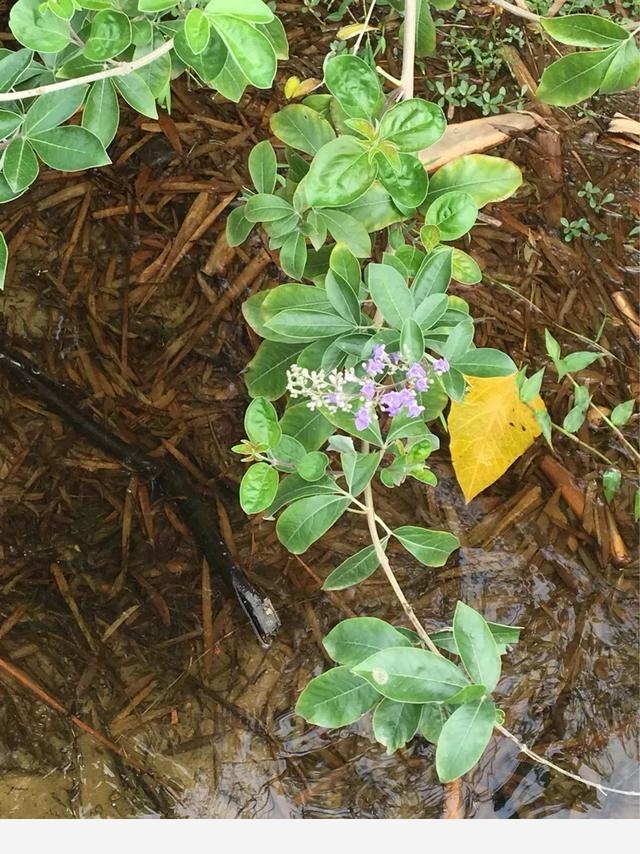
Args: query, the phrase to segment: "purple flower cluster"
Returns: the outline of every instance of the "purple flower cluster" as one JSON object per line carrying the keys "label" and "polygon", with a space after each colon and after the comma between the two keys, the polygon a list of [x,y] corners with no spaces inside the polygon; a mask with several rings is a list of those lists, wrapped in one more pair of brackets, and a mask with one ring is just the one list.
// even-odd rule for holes
{"label": "purple flower cluster", "polygon": [[310,410],[325,407],[331,412],[344,411],[354,415],[356,430],[366,430],[376,418],[376,406],[385,414],[394,417],[405,411],[409,417],[418,417],[425,409],[419,402],[417,394],[428,391],[431,386],[434,375],[440,377],[451,368],[446,358],[440,358],[425,366],[421,361],[409,362],[403,359],[400,353],[395,352],[388,354],[384,344],[376,344],[370,357],[361,365],[365,376],[357,376],[353,370],[341,372],[333,371],[327,376],[324,371],[309,371],[293,364],[288,372],[288,390],[292,397],[307,397]]}

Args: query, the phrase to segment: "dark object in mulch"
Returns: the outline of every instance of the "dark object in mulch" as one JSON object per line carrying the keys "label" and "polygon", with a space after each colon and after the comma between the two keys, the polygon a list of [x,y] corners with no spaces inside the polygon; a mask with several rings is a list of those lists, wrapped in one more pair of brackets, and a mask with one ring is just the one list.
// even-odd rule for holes
{"label": "dark object in mulch", "polygon": [[43,403],[48,409],[60,417],[81,436],[128,468],[150,479],[158,486],[164,497],[175,502],[181,517],[210,567],[218,570],[234,592],[261,644],[267,648],[280,625],[280,621],[270,599],[258,592],[232,558],[217,525],[215,509],[198,491],[185,469],[174,459],[155,460],[134,445],[120,439],[71,402],[69,389],[47,377],[26,358],[0,345],[0,368],[14,381]]}

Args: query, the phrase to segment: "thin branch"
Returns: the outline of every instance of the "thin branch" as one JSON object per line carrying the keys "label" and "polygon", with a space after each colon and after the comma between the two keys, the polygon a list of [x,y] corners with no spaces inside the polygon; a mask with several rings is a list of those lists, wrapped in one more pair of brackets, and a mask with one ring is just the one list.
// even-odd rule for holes
{"label": "thin branch", "polygon": [[372,0],[363,24],[362,29],[358,35],[356,42],[352,50],[352,55],[357,55],[361,45],[363,39],[366,32],[373,12],[376,5],[377,0]]}
{"label": "thin branch", "polygon": [[417,29],[417,0],[406,0],[405,5],[404,37],[401,79],[402,98],[406,100],[413,97],[414,91],[415,52]]}
{"label": "thin branch", "polygon": [[505,0],[488,0],[492,5],[497,6],[514,15],[533,22],[539,22],[543,17],[530,11],[521,8]]}
{"label": "thin branch", "polygon": [[99,80],[123,76],[135,71],[149,64],[170,51],[173,47],[175,41],[171,39],[162,45],[144,56],[130,62],[120,63],[113,67],[92,74],[48,84],[30,89],[0,93],[0,103],[34,98],[80,85],[95,82]]}

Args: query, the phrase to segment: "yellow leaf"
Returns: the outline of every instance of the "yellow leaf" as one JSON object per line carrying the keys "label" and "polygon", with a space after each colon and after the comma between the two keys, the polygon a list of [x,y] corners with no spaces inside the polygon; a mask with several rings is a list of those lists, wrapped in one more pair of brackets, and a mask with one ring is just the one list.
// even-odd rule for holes
{"label": "yellow leaf", "polygon": [[315,78],[310,78],[305,80],[301,80],[296,76],[292,76],[285,81],[284,92],[285,97],[289,100],[306,96],[312,92],[320,86],[322,81]]}
{"label": "yellow leaf", "polygon": [[337,39],[345,41],[364,32],[373,31],[378,28],[362,23],[355,23],[344,26],[337,31]]}
{"label": "yellow leaf", "polygon": [[448,421],[451,456],[456,476],[467,502],[499,478],[531,445],[541,430],[530,408],[541,410],[546,409],[539,395],[527,406],[519,400],[515,374],[509,376],[487,378],[467,377],[469,388],[462,403],[452,402]]}

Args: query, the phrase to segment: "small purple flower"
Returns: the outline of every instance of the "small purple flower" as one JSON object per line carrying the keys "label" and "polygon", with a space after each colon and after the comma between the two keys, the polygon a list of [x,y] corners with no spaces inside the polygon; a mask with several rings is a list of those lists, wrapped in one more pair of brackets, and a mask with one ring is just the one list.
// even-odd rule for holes
{"label": "small purple flower", "polygon": [[393,391],[385,393],[380,400],[380,405],[383,410],[393,417],[399,414],[402,408],[406,407],[409,415],[413,418],[417,416],[425,409],[417,403],[415,391],[412,389],[406,388],[399,391]]}
{"label": "small purple flower", "polygon": [[338,395],[335,393],[330,393],[325,396],[325,398],[326,402],[330,405],[334,405],[334,406],[338,404]]}
{"label": "small purple flower", "polygon": [[355,423],[356,429],[362,431],[366,429],[369,425],[371,421],[371,416],[369,408],[363,405],[355,414]]}
{"label": "small purple flower", "polygon": [[396,351],[390,354],[390,358],[391,362],[395,365],[399,364],[400,360],[400,353]]}
{"label": "small purple flower", "polygon": [[376,392],[376,383],[372,379],[368,379],[363,382],[361,387],[361,391],[363,396],[369,401],[373,400],[375,396]]}
{"label": "small purple flower", "polygon": [[409,368],[406,374],[407,380],[418,380],[423,379],[427,376],[424,367],[418,362],[414,362]]}
{"label": "small purple flower", "polygon": [[433,363],[432,368],[436,375],[440,376],[450,370],[450,365],[447,359],[443,357],[443,358],[438,359]]}
{"label": "small purple flower", "polygon": [[385,348],[385,345],[381,344],[374,345],[372,357],[368,361],[365,368],[368,374],[375,375],[384,371],[386,363],[388,359]]}
{"label": "small purple flower", "polygon": [[426,392],[429,388],[430,385],[427,377],[416,380],[415,385],[416,390],[420,392]]}

